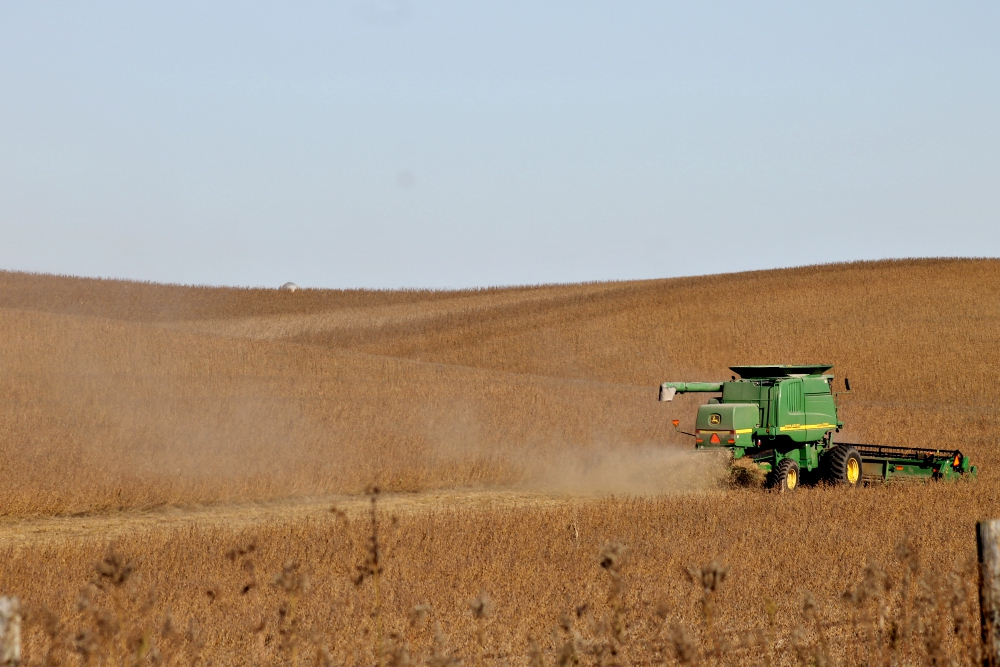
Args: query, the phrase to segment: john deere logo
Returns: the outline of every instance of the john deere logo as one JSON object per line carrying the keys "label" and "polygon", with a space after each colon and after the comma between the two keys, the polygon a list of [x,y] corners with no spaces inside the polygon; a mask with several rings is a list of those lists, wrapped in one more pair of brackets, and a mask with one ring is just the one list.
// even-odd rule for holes
{"label": "john deere logo", "polygon": [[714,413],[710,415],[710,420],[709,420],[711,425],[717,425],[721,423],[721,415],[718,413]]}

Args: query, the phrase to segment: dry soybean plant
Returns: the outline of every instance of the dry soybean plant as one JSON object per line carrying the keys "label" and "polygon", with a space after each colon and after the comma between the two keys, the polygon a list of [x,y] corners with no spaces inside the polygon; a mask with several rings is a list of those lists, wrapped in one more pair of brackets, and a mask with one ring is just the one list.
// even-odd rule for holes
{"label": "dry soybean plant", "polygon": [[[183,287],[0,272],[0,355],[7,378],[0,388],[0,466],[17,471],[0,490],[2,516],[60,515],[361,492],[375,478],[386,492],[520,483],[537,463],[590,447],[613,451],[614,462],[647,445],[691,445],[668,426],[671,416],[689,421],[696,397],[678,397],[673,413],[655,402],[655,386],[664,379],[724,379],[729,364],[832,362],[838,378],[852,377],[856,392],[841,397],[848,437],[897,446],[930,439],[952,444],[962,431],[962,449],[984,470],[1000,461],[988,435],[1000,401],[994,370],[1000,363],[1000,260],[927,260],[856,263],[681,279],[458,291],[275,290]],[[755,486],[760,474],[741,464],[733,469],[733,484]]]}
{"label": "dry soybean plant", "polygon": [[[758,664],[815,666],[976,665],[980,664],[974,562],[945,572],[925,568],[914,545],[904,541],[895,548],[895,560],[886,566],[871,561],[837,600],[821,602],[811,592],[802,592],[796,615],[781,624],[775,600],[763,599],[756,624],[734,618],[728,600],[741,583],[721,560],[680,569],[688,581],[679,594],[653,589],[632,574],[632,557],[641,544],[628,547],[620,541],[604,543],[595,553],[591,578],[575,596],[570,591],[562,614],[548,618],[550,637],[528,633],[511,643],[496,643],[491,635],[508,630],[497,624],[497,605],[485,588],[467,602],[463,617],[472,625],[471,642],[453,646],[443,627],[448,618],[463,618],[423,603],[397,609],[396,584],[382,552],[377,492],[372,491],[365,560],[361,566],[331,563],[287,557],[264,587],[257,585],[262,547],[253,540],[220,552],[218,558],[231,575],[225,583],[202,588],[204,599],[179,618],[161,603],[162,592],[144,581],[142,568],[119,547],[111,547],[95,564],[68,617],[47,608],[26,608],[26,629],[31,635],[23,665],[144,665],[253,664],[458,667],[462,665],[603,666],[645,664],[718,665]],[[327,591],[333,565],[360,603],[366,598],[363,585],[381,577],[382,598],[367,604],[340,602],[331,608],[334,616],[314,614],[317,587]],[[354,652],[350,647],[373,624],[371,651]],[[650,595],[659,603],[645,604]],[[184,601],[171,598],[170,606]]]}

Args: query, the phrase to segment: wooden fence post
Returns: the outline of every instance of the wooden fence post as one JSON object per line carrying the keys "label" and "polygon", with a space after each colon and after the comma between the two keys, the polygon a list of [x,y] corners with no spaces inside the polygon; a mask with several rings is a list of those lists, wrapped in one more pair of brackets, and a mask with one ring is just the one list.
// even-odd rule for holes
{"label": "wooden fence post", "polygon": [[980,575],[979,590],[981,617],[981,626],[983,650],[983,664],[987,667],[1000,667],[1000,520],[994,519],[977,523],[977,546]]}
{"label": "wooden fence post", "polygon": [[18,598],[3,596],[0,600],[0,667],[17,667],[21,661],[21,643],[20,639],[21,623],[21,610]]}

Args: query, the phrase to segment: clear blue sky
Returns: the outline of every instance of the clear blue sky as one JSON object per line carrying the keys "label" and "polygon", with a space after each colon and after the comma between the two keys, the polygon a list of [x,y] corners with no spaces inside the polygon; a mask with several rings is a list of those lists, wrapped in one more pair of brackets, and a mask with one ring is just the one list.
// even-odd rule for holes
{"label": "clear blue sky", "polygon": [[1000,256],[1000,4],[995,2],[659,3],[428,2],[380,0],[348,3],[2,2],[0,13],[0,268],[185,283],[343,287],[461,286],[665,277],[849,260],[912,256]]}

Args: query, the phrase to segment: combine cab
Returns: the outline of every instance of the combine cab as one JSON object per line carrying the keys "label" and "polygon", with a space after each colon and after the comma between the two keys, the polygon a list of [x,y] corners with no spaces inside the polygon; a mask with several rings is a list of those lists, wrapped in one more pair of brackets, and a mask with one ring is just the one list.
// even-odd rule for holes
{"label": "combine cab", "polygon": [[[768,485],[783,491],[795,490],[804,475],[818,476],[832,483],[856,486],[864,479],[888,479],[903,478],[950,479],[977,472],[968,459],[958,450],[910,448],[835,442],[834,435],[844,424],[839,420],[832,386],[834,375],[827,374],[833,365],[734,366],[730,368],[741,377],[728,382],[666,382],[660,386],[660,401],[671,401],[676,393],[705,392],[721,394],[699,408],[693,435],[697,449],[728,448],[736,460],[748,456],[766,473]],[[680,420],[673,420],[676,429]]]}

